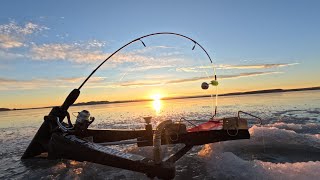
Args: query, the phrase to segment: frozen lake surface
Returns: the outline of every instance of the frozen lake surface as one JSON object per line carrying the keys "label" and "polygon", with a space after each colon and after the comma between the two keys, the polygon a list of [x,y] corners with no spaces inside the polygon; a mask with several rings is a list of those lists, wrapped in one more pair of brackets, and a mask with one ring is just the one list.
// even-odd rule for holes
{"label": "frozen lake surface", "polygon": [[[250,129],[251,139],[223,142],[194,147],[194,148],[176,163],[176,179],[303,179],[319,179],[320,173],[320,91],[305,91],[301,92],[295,92],[219,97],[218,117],[235,116],[238,110],[246,111],[263,118],[263,126],[260,127],[252,124]],[[43,121],[43,116],[48,114],[51,109],[36,109],[32,110],[12,111],[0,112],[0,179],[149,179],[143,174],[87,162],[79,162],[67,160],[52,160],[34,159],[23,161],[19,159]],[[182,117],[193,119],[209,119],[212,109],[212,98],[197,98],[193,99],[168,100],[157,102],[141,102],[71,107],[69,111],[76,112],[86,109],[90,111],[92,116],[97,117],[92,126],[94,128],[109,128],[138,129],[144,127],[143,116],[153,116],[153,125],[167,119],[178,120]],[[151,147],[138,148],[134,145],[114,146],[123,151],[151,156],[152,152]],[[176,146],[164,146],[167,155],[176,150]]]}

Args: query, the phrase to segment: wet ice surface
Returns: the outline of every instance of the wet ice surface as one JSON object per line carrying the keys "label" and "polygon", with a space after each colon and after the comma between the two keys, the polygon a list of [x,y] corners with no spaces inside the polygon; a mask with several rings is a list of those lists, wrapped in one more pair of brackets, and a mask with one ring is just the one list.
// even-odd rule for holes
{"label": "wet ice surface", "polygon": [[[267,94],[244,96],[222,97],[219,100],[219,116],[234,116],[237,110],[243,110],[259,116],[263,118],[263,126],[255,126],[252,118],[250,132],[252,139],[223,142],[194,147],[191,151],[176,163],[176,179],[290,179],[319,179],[320,173],[320,91],[315,91]],[[0,112],[0,179],[126,179],[148,179],[145,175],[129,171],[91,163],[66,160],[56,160],[34,159],[21,161],[20,158],[42,121],[44,115],[48,114],[50,109]],[[205,119],[210,115],[212,100],[208,98],[201,98],[197,99],[171,100],[162,102],[161,112],[156,116],[151,102],[72,107],[69,112],[75,112],[87,108],[96,118],[93,128],[123,128],[138,129],[144,127],[143,116],[153,116],[153,125],[165,119],[179,120],[182,116],[191,119]],[[152,147],[137,148],[133,145],[113,147],[124,151],[152,157]],[[163,157],[175,151],[180,147],[172,146],[163,146]]]}

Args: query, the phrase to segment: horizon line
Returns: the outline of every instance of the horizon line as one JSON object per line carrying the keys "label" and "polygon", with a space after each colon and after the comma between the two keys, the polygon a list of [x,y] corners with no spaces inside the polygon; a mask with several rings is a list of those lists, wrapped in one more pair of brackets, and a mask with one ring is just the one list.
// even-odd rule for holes
{"label": "horizon line", "polygon": [[[220,94],[217,95],[219,96],[235,96],[239,95],[258,94],[271,93],[284,92],[299,91],[316,90],[320,90],[320,86],[315,86],[311,87],[298,88],[284,89],[280,88],[270,89],[266,89],[250,91],[235,92]],[[121,103],[136,102],[153,101],[153,99],[138,99],[134,100],[130,100],[112,101],[106,101],[108,100],[95,101],[81,102],[71,105],[74,106],[95,105],[100,104],[110,104]],[[182,99],[197,98],[210,97],[213,95],[195,95],[191,96],[186,96],[166,97],[159,99],[161,100],[167,100]],[[6,108],[0,108],[0,110],[4,111],[19,110],[41,109],[48,108],[57,107],[55,106],[44,106],[46,107],[41,107],[21,108],[12,108],[14,109]]]}

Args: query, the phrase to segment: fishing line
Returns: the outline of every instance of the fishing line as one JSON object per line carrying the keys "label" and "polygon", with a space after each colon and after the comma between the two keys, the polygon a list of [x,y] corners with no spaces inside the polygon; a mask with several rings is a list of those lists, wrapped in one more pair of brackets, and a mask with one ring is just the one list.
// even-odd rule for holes
{"label": "fishing line", "polygon": [[76,117],[78,116],[74,114],[76,113],[80,113],[78,112],[72,112],[72,114],[75,118]]}
{"label": "fishing line", "polygon": [[[218,102],[218,86],[216,86],[216,97],[215,101],[216,99],[215,106],[215,116],[217,112]],[[216,81],[217,81],[216,70],[215,66],[213,65],[214,76]]]}
{"label": "fishing line", "polygon": [[[218,99],[218,88],[216,85],[215,92],[215,93],[214,92],[214,90],[213,89],[211,94],[210,92],[211,101],[212,99],[211,104],[211,119],[213,120],[214,116],[215,118],[217,113]],[[201,65],[200,69],[201,68],[205,70],[199,72],[204,72],[206,75],[209,81],[213,81],[212,80],[213,77],[215,81],[217,81],[216,70],[216,69],[212,61],[211,62],[209,66],[210,66],[210,70],[212,67],[213,72],[213,76],[211,78],[209,75],[207,71],[206,70],[206,66],[203,65],[202,61],[199,61]],[[192,49],[193,51],[195,48],[195,44]],[[214,94],[215,94],[215,99],[214,101],[213,93]]]}
{"label": "fishing line", "polygon": [[[210,95],[212,100],[211,109],[212,107],[211,114],[211,118],[212,120],[215,116],[216,117],[217,112],[218,100],[218,88],[216,85],[215,92],[214,94],[214,90],[213,89],[211,94],[210,92]],[[216,71],[214,66],[212,62],[210,65],[211,65],[213,69],[213,73],[215,80],[217,80],[216,77]],[[206,74],[208,79],[211,81],[212,77],[211,78],[205,69],[204,71]],[[215,98],[214,100],[213,93],[214,95],[215,93]]]}
{"label": "fishing line", "polygon": [[122,76],[119,80],[120,83],[124,77],[129,73],[127,72],[125,72],[125,74],[124,72]]}

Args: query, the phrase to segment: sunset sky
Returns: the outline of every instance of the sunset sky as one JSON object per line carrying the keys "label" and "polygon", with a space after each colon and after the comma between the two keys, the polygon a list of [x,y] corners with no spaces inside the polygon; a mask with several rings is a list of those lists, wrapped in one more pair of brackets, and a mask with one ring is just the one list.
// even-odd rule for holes
{"label": "sunset sky", "polygon": [[[216,68],[219,82],[219,93],[278,88],[292,88],[320,86],[320,0],[260,1],[249,0],[233,1],[191,1],[187,0],[173,1],[132,1],[128,0],[110,1],[28,1],[6,0],[1,2],[0,15],[0,107],[15,108],[37,107],[53,105],[60,105],[72,89],[77,88],[96,66],[121,46],[134,39],[147,34],[158,32],[175,32],[193,38],[205,48],[213,59],[213,64]],[[188,40],[170,35],[159,35],[142,40],[148,47],[143,46],[141,42],[137,42],[122,51],[103,65],[83,88],[77,102],[107,100],[129,100],[150,98],[158,94],[164,97],[184,96],[214,93],[212,86],[207,91],[201,89],[201,82],[212,80],[213,70],[209,60],[199,46],[192,51],[193,43]]]}

